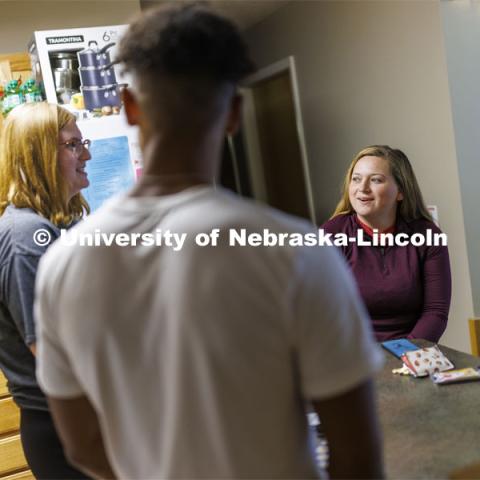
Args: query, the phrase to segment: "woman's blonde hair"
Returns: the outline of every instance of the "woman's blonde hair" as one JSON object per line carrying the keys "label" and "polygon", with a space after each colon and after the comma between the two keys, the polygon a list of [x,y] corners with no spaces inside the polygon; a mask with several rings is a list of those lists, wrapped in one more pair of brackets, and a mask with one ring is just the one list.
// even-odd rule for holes
{"label": "woman's blonde hair", "polygon": [[57,226],[66,226],[90,211],[88,204],[80,192],[68,200],[68,187],[61,174],[58,162],[58,153],[59,131],[76,118],[74,115],[58,105],[41,102],[21,105],[12,110],[4,123],[0,139],[0,216],[10,203],[20,208],[30,208],[40,215],[48,219]]}
{"label": "woman's blonde hair", "polygon": [[407,222],[423,218],[432,222],[432,218],[426,207],[417,181],[410,162],[405,154],[401,150],[392,148],[384,145],[373,145],[362,149],[353,159],[348,169],[344,180],[343,187],[342,196],[331,218],[344,214],[352,214],[354,210],[350,202],[349,195],[349,187],[353,171],[355,166],[360,159],[366,156],[372,156],[382,158],[388,162],[391,173],[400,191],[403,195],[403,199],[399,202],[397,213]]}

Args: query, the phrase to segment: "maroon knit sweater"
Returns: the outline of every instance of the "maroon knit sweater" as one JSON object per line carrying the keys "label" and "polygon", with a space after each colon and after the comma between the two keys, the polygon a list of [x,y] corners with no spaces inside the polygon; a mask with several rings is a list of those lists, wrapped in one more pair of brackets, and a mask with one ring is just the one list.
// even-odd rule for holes
{"label": "maroon knit sweater", "polygon": [[[451,296],[451,278],[448,249],[442,246],[436,247],[392,246],[383,248],[371,246],[358,246],[354,243],[349,243],[347,247],[339,247],[347,260],[355,277],[362,297],[371,317],[377,341],[404,337],[425,339],[437,342],[446,328]],[[345,233],[350,237],[355,236],[357,229],[361,228],[353,214],[336,216],[321,227],[328,233]],[[398,217],[395,228],[395,233],[403,232],[408,234],[419,233],[425,234],[426,229],[431,229],[433,233],[441,233],[440,229],[433,223],[422,219],[407,223]],[[365,239],[372,238],[365,232]]]}

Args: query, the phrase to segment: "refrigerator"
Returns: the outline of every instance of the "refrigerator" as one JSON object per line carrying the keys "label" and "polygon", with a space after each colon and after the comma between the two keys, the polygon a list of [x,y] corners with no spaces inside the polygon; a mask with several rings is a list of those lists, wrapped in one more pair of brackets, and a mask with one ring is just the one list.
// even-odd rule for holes
{"label": "refrigerator", "polygon": [[142,161],[137,129],[128,125],[121,101],[121,89],[129,85],[130,79],[119,65],[113,65],[116,55],[119,40],[126,29],[126,25],[35,31],[28,47],[36,82],[40,84],[47,102],[60,104],[74,114],[83,137],[92,140],[90,151],[92,156],[86,167],[90,183],[89,187],[82,191],[92,210],[96,210],[108,199],[131,188],[142,172]]}

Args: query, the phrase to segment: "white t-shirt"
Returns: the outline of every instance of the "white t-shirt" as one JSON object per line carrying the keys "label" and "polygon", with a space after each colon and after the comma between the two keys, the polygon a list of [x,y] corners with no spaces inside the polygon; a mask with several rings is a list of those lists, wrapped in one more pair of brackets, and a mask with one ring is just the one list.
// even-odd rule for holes
{"label": "white t-shirt", "polygon": [[[110,462],[120,478],[310,478],[318,475],[310,448],[304,401],[330,397],[345,392],[368,378],[381,363],[381,356],[370,332],[368,319],[348,270],[334,247],[231,247],[225,244],[223,232],[244,227],[250,232],[306,232],[314,228],[308,223],[211,187],[196,187],[171,196],[152,198],[117,198],[70,231],[78,237],[85,233],[157,233],[157,229],[188,235],[182,248],[147,246],[71,247],[57,241],[42,259],[37,278],[38,378],[43,389],[52,397],[65,398],[86,395],[96,409]],[[208,233],[215,228],[222,229],[222,241],[218,247],[200,247],[194,243],[196,233]]]}

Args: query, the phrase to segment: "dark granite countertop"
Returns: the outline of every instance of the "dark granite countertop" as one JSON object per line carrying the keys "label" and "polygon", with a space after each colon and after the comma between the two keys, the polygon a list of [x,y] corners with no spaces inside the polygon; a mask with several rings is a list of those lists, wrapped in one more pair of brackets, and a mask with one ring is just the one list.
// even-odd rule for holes
{"label": "dark granite countertop", "polygon": [[[385,465],[387,477],[391,479],[446,479],[451,471],[474,462],[480,462],[480,381],[439,386],[434,384],[429,378],[416,378],[409,376],[393,375],[392,369],[401,367],[402,361],[385,351],[385,366],[377,376],[378,402],[384,438]],[[480,366],[480,357],[476,357],[439,345],[442,352],[449,358],[456,368],[473,367]],[[429,346],[434,344],[420,340],[413,342],[420,346]]]}

